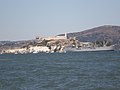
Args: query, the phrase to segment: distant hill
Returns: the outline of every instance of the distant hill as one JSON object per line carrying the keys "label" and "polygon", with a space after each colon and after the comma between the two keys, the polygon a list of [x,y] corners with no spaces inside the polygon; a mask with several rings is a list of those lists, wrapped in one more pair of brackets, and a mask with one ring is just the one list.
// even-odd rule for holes
{"label": "distant hill", "polygon": [[[87,30],[86,30],[79,32],[68,33],[68,37],[75,37],[80,41],[88,41],[92,42],[106,40],[110,41],[114,44],[117,44],[119,42],[120,44],[120,26],[105,25],[103,26],[97,27]],[[62,33],[61,35],[63,35]]]}

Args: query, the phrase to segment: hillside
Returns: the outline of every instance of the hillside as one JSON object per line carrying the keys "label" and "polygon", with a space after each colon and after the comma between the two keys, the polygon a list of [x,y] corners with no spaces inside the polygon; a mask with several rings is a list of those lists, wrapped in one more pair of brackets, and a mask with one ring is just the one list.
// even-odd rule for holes
{"label": "hillside", "polygon": [[120,26],[113,26],[109,25],[105,25],[103,26],[102,26],[94,28],[87,30],[85,30],[80,32],[68,33],[68,37],[75,37],[80,41],[86,41],[95,42],[96,41],[107,40],[113,43],[114,44],[118,44],[120,41]]}

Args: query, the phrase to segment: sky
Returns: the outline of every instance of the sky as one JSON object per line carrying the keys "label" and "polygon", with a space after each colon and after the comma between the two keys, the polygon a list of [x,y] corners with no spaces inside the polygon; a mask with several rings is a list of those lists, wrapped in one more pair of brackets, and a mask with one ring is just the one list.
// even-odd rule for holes
{"label": "sky", "polygon": [[68,33],[73,32],[77,32],[93,28],[98,26],[107,25],[115,25],[120,26],[120,0],[0,0],[0,41],[13,40],[26,40],[33,39],[37,36],[52,36],[67,32]]}

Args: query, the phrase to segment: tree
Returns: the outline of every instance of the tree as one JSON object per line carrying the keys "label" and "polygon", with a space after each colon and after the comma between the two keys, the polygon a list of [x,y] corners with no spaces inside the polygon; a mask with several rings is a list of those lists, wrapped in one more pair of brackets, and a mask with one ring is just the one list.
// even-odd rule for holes
{"label": "tree", "polygon": [[41,43],[42,44],[45,46],[46,46],[48,41],[44,39]]}

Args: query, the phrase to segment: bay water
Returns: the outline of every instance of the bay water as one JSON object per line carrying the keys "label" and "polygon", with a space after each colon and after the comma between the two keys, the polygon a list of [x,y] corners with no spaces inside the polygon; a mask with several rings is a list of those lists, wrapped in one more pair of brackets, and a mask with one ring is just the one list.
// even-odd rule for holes
{"label": "bay water", "polygon": [[28,54],[4,54],[0,55],[0,90],[120,90],[120,51],[104,51],[100,52],[77,52],[57,53],[48,53]]}

